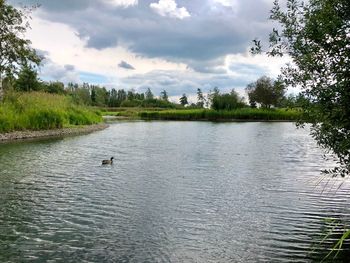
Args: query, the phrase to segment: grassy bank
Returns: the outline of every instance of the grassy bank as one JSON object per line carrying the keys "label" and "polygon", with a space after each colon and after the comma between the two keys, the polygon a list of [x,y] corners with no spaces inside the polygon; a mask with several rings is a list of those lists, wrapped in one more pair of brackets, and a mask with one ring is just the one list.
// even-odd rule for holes
{"label": "grassy bank", "polygon": [[293,121],[297,120],[301,118],[301,112],[297,110],[275,109],[266,110],[264,109],[259,109],[243,108],[230,111],[219,111],[203,109],[183,110],[176,110],[154,111],[143,111],[139,112],[139,118],[147,120],[199,120],[220,121],[241,120],[264,121]]}
{"label": "grassy bank", "polygon": [[43,130],[70,127],[80,125],[88,125],[98,123],[102,121],[102,118],[100,112],[86,107],[77,105],[73,103],[70,97],[66,96],[45,93],[37,92],[32,92],[30,93],[13,93],[7,95],[3,103],[0,103],[0,132],[8,132],[18,130]]}

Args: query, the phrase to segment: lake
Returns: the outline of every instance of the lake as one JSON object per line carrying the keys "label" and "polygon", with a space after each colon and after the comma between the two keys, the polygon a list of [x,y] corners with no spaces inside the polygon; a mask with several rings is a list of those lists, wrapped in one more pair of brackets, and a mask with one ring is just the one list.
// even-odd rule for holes
{"label": "lake", "polygon": [[[309,135],[308,129],[297,129],[293,123],[253,123],[163,122],[122,121],[113,124],[105,130],[82,136],[18,143],[0,144],[0,262],[311,262],[323,257],[329,252],[321,247],[331,241],[327,240],[319,246],[315,246],[332,225],[327,219],[348,220],[350,213],[350,184],[340,178],[330,179],[320,174],[321,169],[333,166],[335,161],[322,159],[323,152]],[[101,159],[116,158],[113,165],[101,166]]]}

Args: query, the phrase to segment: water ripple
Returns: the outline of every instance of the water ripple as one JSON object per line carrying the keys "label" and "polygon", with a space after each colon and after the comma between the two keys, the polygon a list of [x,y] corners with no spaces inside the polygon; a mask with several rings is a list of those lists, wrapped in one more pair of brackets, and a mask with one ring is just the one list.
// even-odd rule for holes
{"label": "water ripple", "polygon": [[[323,160],[321,151],[309,136],[307,130],[296,130],[292,123],[224,123],[160,122],[121,122],[113,125],[109,128],[89,135],[62,139],[0,145],[0,262],[218,262],[304,262],[317,261],[329,252],[324,248],[315,246],[332,227],[326,218],[333,218],[334,222],[348,223],[350,215],[349,200],[350,183],[338,178],[330,181],[318,173],[321,169],[335,165],[331,160]],[[101,167],[100,160],[115,156],[115,165]],[[336,229],[323,245],[333,243],[341,233]]]}

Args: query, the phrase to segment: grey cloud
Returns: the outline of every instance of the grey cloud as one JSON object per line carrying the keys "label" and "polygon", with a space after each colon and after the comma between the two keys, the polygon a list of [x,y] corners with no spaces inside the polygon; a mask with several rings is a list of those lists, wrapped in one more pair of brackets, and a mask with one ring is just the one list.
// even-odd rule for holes
{"label": "grey cloud", "polygon": [[[160,57],[170,60],[184,62],[195,60],[207,61],[233,53],[239,53],[245,51],[251,40],[262,35],[266,35],[269,28],[266,24],[266,19],[271,5],[262,0],[248,0],[239,2],[239,9],[234,11],[228,8],[212,8],[211,1],[206,2],[202,0],[184,1],[177,0],[178,6],[185,6],[193,16],[184,20],[172,19],[156,15],[149,6],[154,0],[139,1],[138,5],[123,9],[119,8],[111,8],[101,0],[92,1],[92,0],[57,1],[39,0],[42,5],[40,15],[44,18],[52,21],[66,23],[73,27],[83,38],[88,40],[87,45],[93,48],[102,49],[119,45],[127,46],[134,53],[147,57]],[[65,7],[65,12],[59,12]]]}
{"label": "grey cloud", "polygon": [[68,71],[74,71],[75,70],[75,66],[73,65],[66,64],[65,66],[64,64],[64,69]]}
{"label": "grey cloud", "polygon": [[188,68],[190,68],[198,72],[202,73],[221,74],[226,74],[227,72],[225,68],[223,66],[225,62],[224,59],[224,57],[220,57],[215,59],[205,61],[205,64],[203,61],[197,60],[190,60],[187,62],[188,66]]}
{"label": "grey cloud", "polygon": [[49,55],[49,52],[39,49],[36,49],[37,54],[40,56],[45,57]]}
{"label": "grey cloud", "polygon": [[130,70],[135,70],[135,68],[130,64],[124,61],[122,61],[117,65],[121,68],[122,68]]}
{"label": "grey cloud", "polygon": [[258,77],[264,75],[268,75],[268,70],[256,65],[251,64],[239,63],[232,63],[229,67],[230,70],[241,75],[253,75]]}
{"label": "grey cloud", "polygon": [[133,5],[122,4],[118,5],[113,3],[114,0],[55,0],[9,0],[9,3],[19,6],[25,5],[26,6],[34,6],[38,5],[41,10],[45,10],[49,12],[62,14],[67,13],[73,13],[78,14],[75,12],[80,12],[89,9],[98,9],[102,7],[112,9],[122,8],[120,7],[127,8]]}
{"label": "grey cloud", "polygon": [[216,75],[218,74],[209,74],[191,73],[180,71],[174,71],[156,70],[158,71],[153,71],[146,74],[136,74],[132,76],[120,79],[120,86],[134,88],[140,92],[144,92],[147,88],[151,88],[152,92],[158,95],[163,89],[167,90],[170,96],[179,96],[184,93],[190,95],[196,94],[197,88],[201,88],[203,92],[207,92],[215,87],[219,87],[222,92],[227,92],[234,88],[243,93],[247,84],[255,80],[255,76],[248,77],[246,76],[233,76],[226,74]]}
{"label": "grey cloud", "polygon": [[[105,0],[63,0],[59,1],[43,0],[28,0],[25,4],[38,3],[42,5],[38,12],[33,14],[51,21],[67,24],[74,29],[79,37],[87,41],[87,47],[101,49],[119,46],[125,46],[137,56],[143,57],[162,58],[169,61],[185,63],[196,72],[188,73],[173,71],[154,71],[141,75],[136,74],[130,77],[120,79],[118,86],[134,88],[145,91],[148,86],[157,96],[162,89],[167,89],[171,96],[177,96],[183,93],[194,94],[199,87],[205,92],[216,86],[225,91],[235,88],[243,89],[247,84],[255,80],[264,69],[251,67],[247,65],[232,64],[229,68],[240,76],[234,77],[228,74],[223,66],[225,55],[244,52],[251,44],[251,40],[256,37],[265,38],[272,26],[265,21],[272,5],[263,0],[241,0],[236,10],[221,6],[213,8],[211,0],[177,0],[178,5],[187,9],[192,16],[182,20],[155,15],[149,5],[157,0],[145,0],[139,1],[138,5],[125,8],[114,8],[106,4]],[[78,79],[78,74],[75,69],[60,66],[50,62],[43,67],[43,74],[56,80]]]}
{"label": "grey cloud", "polygon": [[42,63],[39,73],[41,78],[44,80],[49,81],[60,81],[64,83],[73,82],[77,83],[80,82],[79,76],[79,72],[76,71],[74,66],[72,65],[66,65],[62,66],[55,63],[50,59],[47,56]]}

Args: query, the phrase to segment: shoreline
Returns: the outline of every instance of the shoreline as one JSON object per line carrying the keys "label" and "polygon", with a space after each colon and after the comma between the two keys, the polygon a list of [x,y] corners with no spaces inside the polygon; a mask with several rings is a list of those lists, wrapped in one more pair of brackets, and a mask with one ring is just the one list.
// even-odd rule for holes
{"label": "shoreline", "polygon": [[277,120],[271,119],[273,120],[263,119],[204,119],[176,119],[168,118],[170,119],[165,118],[161,119],[162,118],[155,119],[157,118],[142,118],[138,120],[147,121],[171,121],[196,122],[213,122],[224,123],[229,122],[233,123],[240,122],[296,122],[296,120],[281,120],[275,119]]}
{"label": "shoreline", "polygon": [[42,139],[49,138],[56,138],[68,136],[73,136],[90,133],[101,130],[105,129],[110,125],[103,123],[98,124],[83,126],[69,128],[65,128],[49,130],[36,130],[16,131],[5,133],[0,133],[0,143],[11,142],[26,140]]}

